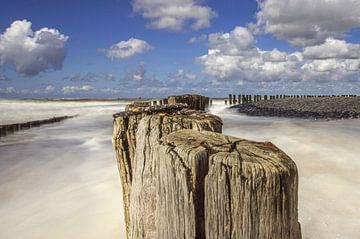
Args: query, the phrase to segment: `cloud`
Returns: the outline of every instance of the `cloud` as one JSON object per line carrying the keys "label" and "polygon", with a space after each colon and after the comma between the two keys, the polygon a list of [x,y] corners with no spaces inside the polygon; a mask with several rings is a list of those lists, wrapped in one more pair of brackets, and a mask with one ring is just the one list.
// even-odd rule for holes
{"label": "cloud", "polygon": [[35,32],[32,31],[31,27],[32,23],[26,20],[17,20],[12,23],[10,27],[5,30],[5,32],[0,35],[0,64],[9,64],[14,65],[17,72],[27,76],[34,76],[43,71],[50,69],[57,70],[61,69],[67,52],[65,48],[65,44],[69,38],[55,29],[43,28]]}
{"label": "cloud", "polygon": [[49,85],[45,87],[44,92],[45,93],[49,94],[54,92],[56,89],[53,85]]}
{"label": "cloud", "polygon": [[254,54],[254,50],[255,40],[251,32],[247,28],[243,27],[237,26],[229,33],[215,33],[209,34],[208,40],[211,48],[220,51],[226,55],[232,55],[234,56],[239,55]]}
{"label": "cloud", "polygon": [[104,72],[99,73],[89,72],[84,75],[78,74],[76,74],[64,77],[64,78],[62,79],[76,82],[77,81],[89,82],[106,81],[111,81],[115,80],[115,76],[111,73],[102,73]]}
{"label": "cloud", "polygon": [[10,81],[11,79],[7,76],[4,74],[0,72],[0,81]]}
{"label": "cloud", "polygon": [[197,79],[197,75],[190,72],[188,72],[183,69],[177,69],[175,73],[173,73],[169,74],[169,80],[177,80],[175,81],[188,80],[193,81]]}
{"label": "cloud", "polygon": [[133,97],[137,97],[139,96],[144,97],[165,96],[169,94],[183,93],[188,92],[193,92],[204,89],[204,83],[200,84],[200,80],[197,80],[197,75],[183,69],[178,69],[174,72],[170,73],[166,79],[160,80],[157,76],[153,74],[149,74],[144,62],[140,62],[135,68],[127,73],[119,82],[119,88],[111,90],[107,90],[107,92],[112,93],[116,92],[120,94]]}
{"label": "cloud", "polygon": [[237,26],[229,33],[214,33],[209,35],[209,44],[210,48],[207,54],[197,58],[196,62],[202,65],[206,74],[213,76],[219,80],[257,81],[278,80],[285,77],[293,77],[297,74],[294,70],[296,63],[293,61],[288,60],[289,57],[287,53],[275,49],[271,51],[262,51],[255,46],[256,42],[250,30],[244,27]]}
{"label": "cloud", "polygon": [[89,92],[94,90],[94,88],[92,86],[88,85],[85,85],[81,86],[66,86],[62,88],[63,95],[64,94],[73,94],[83,92]]}
{"label": "cloud", "polygon": [[203,73],[214,77],[219,81],[255,82],[296,81],[307,80],[320,81],[343,80],[356,80],[359,76],[360,66],[359,53],[360,45],[347,43],[341,40],[335,40],[331,38],[326,39],[325,43],[314,46],[304,48],[302,52],[284,52],[275,48],[269,51],[262,50],[256,46],[254,38],[249,29],[242,27],[237,27],[229,33],[215,33],[209,35],[209,49],[207,54],[196,58],[196,62],[203,66]]}
{"label": "cloud", "polygon": [[152,49],[152,47],[145,41],[140,39],[132,38],[128,39],[130,40],[125,41],[121,41],[114,45],[110,46],[110,48],[106,49],[99,49],[100,52],[104,52],[108,58],[113,59],[123,59],[131,57],[135,55],[143,53]]}
{"label": "cloud", "polygon": [[279,51],[279,50],[275,48],[275,49],[272,50],[267,52],[264,52],[262,55],[263,60],[266,62],[266,61],[271,62],[283,62],[287,60],[287,53]]}
{"label": "cloud", "polygon": [[139,82],[145,80],[146,71],[145,67],[145,63],[141,61],[135,69],[128,72],[123,79],[125,81],[135,81]]}
{"label": "cloud", "polygon": [[359,59],[360,57],[360,45],[358,44],[350,44],[343,40],[338,40],[331,38],[329,38],[322,44],[314,46],[306,47],[303,54],[305,58],[312,59],[328,59],[332,58],[349,59]]}
{"label": "cloud", "polygon": [[146,0],[133,0],[132,2],[133,12],[140,14],[144,18],[149,20],[147,26],[151,28],[163,30],[174,31],[180,31],[189,26],[192,30],[197,30],[209,27],[211,24],[211,19],[218,15],[210,7],[199,4],[199,1],[195,0],[158,0],[154,1]]}
{"label": "cloud", "polygon": [[205,34],[201,34],[200,36],[196,36],[192,37],[188,40],[188,43],[191,44],[202,42],[207,40],[207,35]]}
{"label": "cloud", "polygon": [[256,25],[250,25],[258,31],[272,34],[281,39],[289,41],[293,46],[301,47],[319,44],[323,43],[328,38],[342,38],[347,31],[360,26],[360,1],[356,0],[304,0],[258,0],[260,10],[257,14],[257,21]]}
{"label": "cloud", "polygon": [[0,93],[10,94],[15,93],[16,93],[16,89],[14,87],[10,86],[11,87],[7,87],[3,89],[4,88],[0,88]]}

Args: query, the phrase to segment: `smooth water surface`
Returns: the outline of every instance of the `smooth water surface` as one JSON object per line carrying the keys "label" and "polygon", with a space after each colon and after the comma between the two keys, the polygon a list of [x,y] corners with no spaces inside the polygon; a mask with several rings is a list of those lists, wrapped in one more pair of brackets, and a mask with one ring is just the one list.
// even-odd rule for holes
{"label": "smooth water surface", "polygon": [[[55,116],[78,114],[77,118],[16,133],[0,139],[0,238],[9,239],[36,239],[49,238],[60,239],[125,238],[121,190],[113,149],[111,144],[112,126],[112,114],[124,109],[124,103],[114,102],[48,102],[0,101],[0,124],[47,118]],[[302,227],[303,238],[322,239],[356,239],[360,237],[360,120],[321,121],[256,117],[248,117],[226,109],[222,102],[216,102],[209,110],[223,119],[225,134],[258,141],[271,141],[287,153],[297,164],[299,171],[299,217]]]}

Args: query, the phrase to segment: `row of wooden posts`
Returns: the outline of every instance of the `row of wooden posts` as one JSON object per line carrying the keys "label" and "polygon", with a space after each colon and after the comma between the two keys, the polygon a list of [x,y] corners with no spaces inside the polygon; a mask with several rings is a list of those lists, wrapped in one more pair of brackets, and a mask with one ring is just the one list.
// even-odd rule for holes
{"label": "row of wooden posts", "polygon": [[151,101],[151,104],[152,106],[161,105],[159,106],[164,105],[168,104],[168,99],[164,98],[166,99],[155,100]]}
{"label": "row of wooden posts", "polygon": [[65,116],[55,117],[48,119],[31,121],[22,123],[18,123],[5,125],[0,125],[0,137],[5,136],[11,133],[13,133],[17,131],[29,129],[34,127],[38,127],[42,125],[47,124],[63,121],[63,120],[75,117],[77,116],[75,115],[71,116]]}
{"label": "row of wooden posts", "polygon": [[358,95],[278,95],[280,94],[274,95],[240,95],[242,94],[237,95],[233,94],[229,94],[229,96],[227,100],[225,100],[225,104],[231,104],[229,105],[236,104],[243,104],[252,102],[256,102],[264,100],[284,99],[287,98],[313,98],[334,97],[355,97]]}
{"label": "row of wooden posts", "polygon": [[[150,105],[153,106],[159,106],[168,104],[168,99],[166,98],[163,99],[150,101]],[[212,105],[212,99],[211,99],[207,97],[206,98],[206,105],[210,105],[208,104]]]}

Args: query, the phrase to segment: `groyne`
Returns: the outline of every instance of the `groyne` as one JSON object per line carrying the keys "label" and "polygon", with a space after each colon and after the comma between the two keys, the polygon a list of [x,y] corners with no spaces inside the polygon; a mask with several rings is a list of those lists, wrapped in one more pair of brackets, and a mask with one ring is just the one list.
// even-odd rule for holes
{"label": "groyne", "polygon": [[64,120],[76,117],[78,115],[73,115],[71,116],[64,116],[54,117],[47,119],[31,121],[26,122],[22,123],[17,123],[4,125],[0,125],[0,137],[3,137],[7,135],[22,130],[26,130],[35,127],[39,127],[46,124],[50,124],[63,121]]}
{"label": "groyne", "polygon": [[[298,174],[296,165],[285,153],[270,142],[256,142],[221,134],[222,130],[222,122],[220,118],[196,108],[203,108],[203,104],[196,102],[177,103],[169,100],[169,104],[150,106],[142,104],[128,106],[126,111],[114,115],[113,143],[116,154],[118,167],[123,190],[125,218],[127,237],[132,239],[145,238],[201,239],[206,238],[240,238],[249,239],[254,238],[301,239],[301,230],[298,221]],[[186,97],[190,100],[203,99],[198,97]]]}
{"label": "groyne", "polygon": [[341,96],[339,97],[320,97],[298,98],[282,98],[271,100],[266,100],[244,103],[231,106],[231,108],[236,108],[240,113],[244,113],[251,116],[285,117],[307,118],[316,119],[339,119],[360,118],[360,96]]}

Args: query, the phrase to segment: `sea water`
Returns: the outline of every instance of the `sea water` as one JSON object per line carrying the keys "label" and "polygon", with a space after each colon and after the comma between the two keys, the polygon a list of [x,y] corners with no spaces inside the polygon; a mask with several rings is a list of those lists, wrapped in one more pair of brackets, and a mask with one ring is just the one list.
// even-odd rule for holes
{"label": "sea water", "polygon": [[[112,102],[45,102],[23,101],[0,101],[0,124],[50,118],[54,116],[79,114],[78,117],[61,122],[15,133],[0,139],[0,238],[8,239],[76,238],[80,239],[105,238],[125,238],[125,233],[121,189],[114,153],[111,143],[112,127],[112,114],[123,110],[126,103]],[[222,102],[214,102],[209,111],[223,118],[225,134],[258,141],[270,141],[286,152],[297,164],[299,172],[299,218],[302,228],[303,238],[326,239],[332,238],[351,239],[360,238],[360,120],[323,121],[258,117],[249,117],[228,109]]]}

